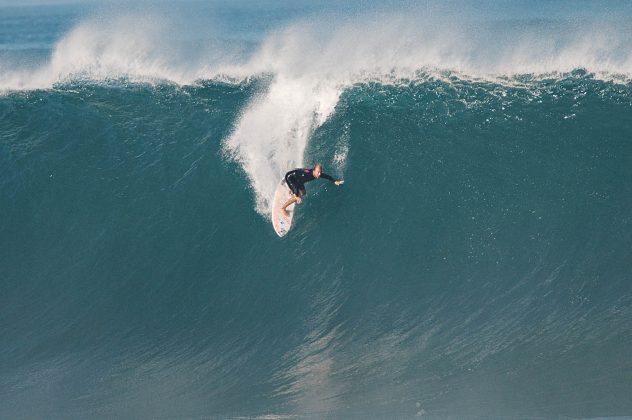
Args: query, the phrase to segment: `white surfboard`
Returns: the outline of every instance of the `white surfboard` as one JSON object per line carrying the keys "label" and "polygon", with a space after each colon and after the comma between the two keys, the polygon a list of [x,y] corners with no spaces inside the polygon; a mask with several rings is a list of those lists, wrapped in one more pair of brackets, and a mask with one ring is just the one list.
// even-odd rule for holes
{"label": "white surfboard", "polygon": [[292,204],[287,208],[288,216],[284,215],[282,211],[282,206],[293,196],[286,182],[283,178],[276,189],[272,207],[272,221],[275,231],[279,237],[285,236],[290,230],[292,223],[293,215],[296,204]]}

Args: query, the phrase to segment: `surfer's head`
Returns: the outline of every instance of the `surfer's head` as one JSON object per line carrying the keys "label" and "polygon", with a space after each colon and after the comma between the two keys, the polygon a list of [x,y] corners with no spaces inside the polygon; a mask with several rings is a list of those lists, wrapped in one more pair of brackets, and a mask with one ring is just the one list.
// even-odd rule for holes
{"label": "surfer's head", "polygon": [[322,172],[322,168],[321,164],[316,164],[313,169],[312,172],[312,173],[315,178],[319,178],[320,177]]}

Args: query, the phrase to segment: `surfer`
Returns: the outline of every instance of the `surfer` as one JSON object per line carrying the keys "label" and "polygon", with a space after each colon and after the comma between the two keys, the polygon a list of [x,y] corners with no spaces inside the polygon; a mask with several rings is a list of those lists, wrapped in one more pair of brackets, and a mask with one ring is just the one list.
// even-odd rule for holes
{"label": "surfer", "polygon": [[302,201],[301,197],[305,194],[305,183],[322,177],[332,182],[338,186],[345,182],[342,180],[336,180],[328,174],[322,172],[322,164],[316,164],[313,169],[307,169],[301,168],[290,171],[285,174],[285,180],[294,197],[290,198],[282,207],[282,212],[287,216],[288,214],[286,208],[295,202],[300,204]]}

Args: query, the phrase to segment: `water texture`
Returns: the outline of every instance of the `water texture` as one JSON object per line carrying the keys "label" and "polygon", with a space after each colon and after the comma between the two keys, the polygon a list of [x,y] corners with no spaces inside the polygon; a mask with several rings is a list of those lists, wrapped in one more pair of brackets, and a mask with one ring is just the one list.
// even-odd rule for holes
{"label": "water texture", "polygon": [[[401,4],[364,9],[362,5],[213,3],[182,2],[135,6],[65,6],[0,8],[0,418],[342,418],[603,417],[632,415],[632,83],[632,34],[627,3],[533,3],[540,14],[505,1],[492,11],[463,2],[413,6]],[[323,182],[312,182],[289,235],[279,240],[268,218],[274,189],[285,170],[317,162],[346,185],[339,187]]]}

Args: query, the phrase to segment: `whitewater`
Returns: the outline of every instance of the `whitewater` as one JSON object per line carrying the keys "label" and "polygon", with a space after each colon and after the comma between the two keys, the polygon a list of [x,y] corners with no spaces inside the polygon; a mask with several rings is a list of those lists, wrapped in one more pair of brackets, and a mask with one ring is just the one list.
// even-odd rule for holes
{"label": "whitewater", "polygon": [[[535,3],[530,8],[515,2],[392,3],[375,5],[206,3],[186,2],[0,8],[0,250],[0,418],[324,418],[599,417],[632,415],[632,356],[631,209],[632,201],[632,31],[630,6],[621,2]],[[317,163],[346,184],[339,188],[313,182],[288,237],[277,239],[268,217],[277,182],[287,170]]]}
{"label": "whitewater", "polygon": [[[378,82],[382,84],[394,84],[431,78],[446,79],[450,73],[464,80],[489,80],[511,82],[515,76],[526,75],[537,78],[567,74],[576,69],[583,69],[599,78],[627,80],[632,70],[632,54],[628,46],[632,40],[632,29],[623,22],[604,24],[593,22],[515,26],[505,22],[485,27],[475,21],[442,16],[427,9],[412,10],[412,16],[381,11],[370,17],[343,20],[339,25],[321,17],[306,19],[271,32],[250,55],[236,46],[223,51],[214,42],[195,52],[197,44],[183,37],[174,40],[169,34],[179,31],[176,23],[159,14],[105,15],[83,21],[57,42],[47,63],[33,70],[8,70],[0,79],[0,88],[5,90],[46,89],[58,84],[78,79],[105,80],[122,77],[137,82],[168,81],[187,86],[202,80],[217,80],[240,83],[254,77],[270,76],[267,86],[242,114],[232,135],[226,142],[227,151],[242,164],[257,195],[257,210],[263,214],[268,212],[277,179],[289,168],[302,166],[304,152],[313,129],[321,125],[333,113],[341,92],[357,83]],[[500,31],[508,31],[503,38],[496,36]]]}

